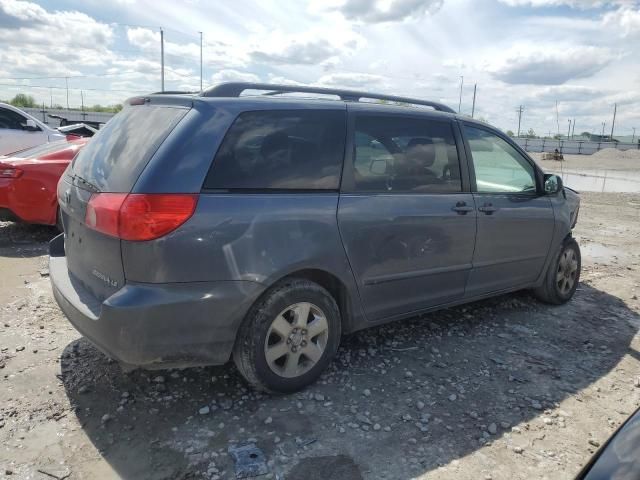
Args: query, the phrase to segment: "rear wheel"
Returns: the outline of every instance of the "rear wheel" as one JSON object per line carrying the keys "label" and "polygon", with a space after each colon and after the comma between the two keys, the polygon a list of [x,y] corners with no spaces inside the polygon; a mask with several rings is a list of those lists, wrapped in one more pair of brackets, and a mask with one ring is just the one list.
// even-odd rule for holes
{"label": "rear wheel", "polygon": [[554,304],[561,304],[566,302],[572,298],[578,286],[581,270],[581,256],[579,247],[575,239],[569,238],[563,244],[548,268],[543,285],[534,290],[535,295],[541,300],[547,303]]}
{"label": "rear wheel", "polygon": [[336,353],[341,335],[340,314],[335,300],[325,289],[313,282],[302,279],[289,279],[275,286],[269,291],[252,307],[239,332],[233,354],[234,361],[243,377],[253,386],[261,390],[279,393],[290,393],[301,389],[314,382],[328,365]]}

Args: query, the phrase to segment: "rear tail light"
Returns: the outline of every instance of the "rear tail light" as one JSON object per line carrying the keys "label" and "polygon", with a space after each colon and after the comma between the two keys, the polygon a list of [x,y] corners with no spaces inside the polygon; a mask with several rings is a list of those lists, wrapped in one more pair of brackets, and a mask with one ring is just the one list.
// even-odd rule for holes
{"label": "rear tail light", "polygon": [[89,227],[105,234],[125,240],[136,241],[152,240],[164,236],[182,225],[192,216],[198,201],[198,194],[133,194],[111,193],[99,193],[92,195],[86,209],[85,222]]}
{"label": "rear tail light", "polygon": [[0,178],[19,178],[24,172],[20,169],[11,165],[4,164],[0,163]]}

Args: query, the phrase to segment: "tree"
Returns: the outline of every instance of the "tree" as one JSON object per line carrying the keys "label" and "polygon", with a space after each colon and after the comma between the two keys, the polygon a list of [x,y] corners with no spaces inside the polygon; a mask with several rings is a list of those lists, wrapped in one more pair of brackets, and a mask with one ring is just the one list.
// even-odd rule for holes
{"label": "tree", "polygon": [[527,138],[538,138],[535,132],[532,128],[530,128],[527,133]]}
{"label": "tree", "polygon": [[30,108],[37,107],[34,97],[30,95],[22,94],[17,94],[9,103],[17,107],[26,108]]}
{"label": "tree", "polygon": [[509,130],[507,130],[506,134],[510,137],[514,137],[515,135],[513,131]]}

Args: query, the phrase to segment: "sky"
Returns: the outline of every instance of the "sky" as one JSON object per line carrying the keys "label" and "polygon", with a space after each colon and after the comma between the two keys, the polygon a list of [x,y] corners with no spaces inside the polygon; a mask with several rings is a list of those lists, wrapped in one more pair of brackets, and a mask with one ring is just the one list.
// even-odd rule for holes
{"label": "sky", "polygon": [[575,120],[575,132],[602,132],[602,123],[610,134],[614,104],[618,105],[615,135],[631,135],[633,126],[640,132],[640,0],[300,0],[82,0],[28,1],[0,0],[0,98],[9,99],[19,92],[33,95],[38,102],[66,105],[68,81],[70,106],[119,103],[131,96],[160,90],[160,27],[165,33],[165,90],[200,90],[200,32],[203,39],[203,86],[235,80],[307,84],[393,94],[442,101],[458,111],[462,75],[461,113],[471,114],[474,86],[478,84],[475,115],[504,130],[518,130],[518,106],[524,106],[521,131],[532,129],[538,134],[566,133],[569,120]]}

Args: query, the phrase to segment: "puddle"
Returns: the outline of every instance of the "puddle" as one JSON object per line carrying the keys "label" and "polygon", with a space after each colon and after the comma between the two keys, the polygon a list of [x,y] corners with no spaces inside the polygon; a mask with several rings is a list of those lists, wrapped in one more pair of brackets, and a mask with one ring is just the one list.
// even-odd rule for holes
{"label": "puddle", "polygon": [[587,243],[580,245],[581,252],[583,257],[587,257],[593,260],[601,261],[604,260],[617,260],[625,256],[624,252],[611,247],[606,246],[598,243]]}
{"label": "puddle", "polygon": [[563,169],[563,171],[555,171],[554,173],[561,176],[565,185],[578,191],[599,192],[632,193],[636,193],[640,192],[640,171],[592,170],[587,169],[578,171],[574,170]]}

